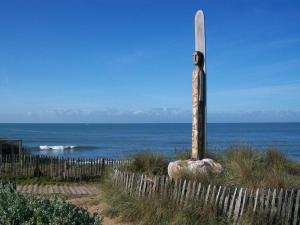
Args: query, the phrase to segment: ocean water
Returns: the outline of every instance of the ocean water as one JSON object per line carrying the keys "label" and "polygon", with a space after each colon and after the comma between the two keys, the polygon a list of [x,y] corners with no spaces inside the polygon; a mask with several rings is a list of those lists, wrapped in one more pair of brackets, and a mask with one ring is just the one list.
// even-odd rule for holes
{"label": "ocean water", "polygon": [[[191,124],[184,124],[179,124],[0,124],[0,137],[22,139],[26,148],[36,154],[56,156],[93,158],[97,157],[120,158],[124,158],[143,151],[152,151],[159,152],[173,159],[176,154],[184,149],[190,149],[191,143]],[[241,144],[250,145],[261,150],[266,150],[267,148],[276,147],[282,151],[290,158],[300,161],[300,123],[209,123],[207,130],[208,151],[215,153],[222,152],[232,145],[239,145]]]}

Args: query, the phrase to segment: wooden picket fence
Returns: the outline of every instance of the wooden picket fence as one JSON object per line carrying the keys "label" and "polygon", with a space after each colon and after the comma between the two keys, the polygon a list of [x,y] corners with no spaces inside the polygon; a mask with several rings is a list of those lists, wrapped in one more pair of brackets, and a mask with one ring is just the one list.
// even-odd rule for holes
{"label": "wooden picket fence", "polygon": [[159,176],[149,177],[142,174],[128,173],[115,170],[112,176],[112,180],[115,185],[122,186],[123,189],[130,194],[149,199],[154,196],[167,197],[176,203],[178,207],[183,208],[191,204],[201,203],[207,205],[214,206],[220,214],[225,215],[237,225],[244,214],[247,212],[264,216],[272,224],[300,225],[299,207],[300,195],[300,190],[257,189],[252,189],[210,185],[204,185],[195,181],[191,181],[176,179],[171,179],[166,176]]}
{"label": "wooden picket fence", "polygon": [[23,155],[7,155],[3,156],[0,156],[0,174],[1,178],[16,178],[20,177],[24,178],[37,177],[44,177],[58,180],[75,181],[88,180],[100,177],[106,173],[108,168],[116,168],[121,165],[125,164],[130,162],[127,160],[115,160],[102,158],[92,159],[77,159],[73,158],[53,157],[45,156]]}

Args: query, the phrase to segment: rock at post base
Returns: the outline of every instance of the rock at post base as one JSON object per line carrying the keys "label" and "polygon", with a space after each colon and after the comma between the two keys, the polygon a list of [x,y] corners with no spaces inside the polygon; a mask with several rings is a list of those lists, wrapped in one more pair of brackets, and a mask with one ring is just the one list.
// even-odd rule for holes
{"label": "rock at post base", "polygon": [[185,171],[189,172],[193,174],[203,174],[205,175],[209,173],[218,174],[222,172],[223,170],[223,166],[212,159],[206,158],[205,159],[199,160],[180,160],[172,162],[169,163],[168,168],[168,174],[170,178],[178,178],[178,175],[179,177],[181,171]]}

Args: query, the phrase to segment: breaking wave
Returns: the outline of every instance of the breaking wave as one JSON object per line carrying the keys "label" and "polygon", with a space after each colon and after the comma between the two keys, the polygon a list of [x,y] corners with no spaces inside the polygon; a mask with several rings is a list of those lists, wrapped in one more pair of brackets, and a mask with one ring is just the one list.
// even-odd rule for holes
{"label": "breaking wave", "polygon": [[72,145],[68,146],[64,146],[60,145],[55,146],[41,145],[43,146],[39,146],[40,150],[66,150],[74,149],[77,147],[75,146],[70,146]]}
{"label": "breaking wave", "polygon": [[95,150],[100,148],[98,146],[82,145],[42,145],[35,147],[31,148],[32,150],[37,151],[62,151],[66,150],[70,151],[91,150]]}

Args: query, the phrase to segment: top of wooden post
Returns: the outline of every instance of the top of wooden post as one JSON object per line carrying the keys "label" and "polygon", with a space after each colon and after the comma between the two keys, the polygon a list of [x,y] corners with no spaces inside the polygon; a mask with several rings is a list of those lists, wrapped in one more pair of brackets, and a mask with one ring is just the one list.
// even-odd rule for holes
{"label": "top of wooden post", "polygon": [[205,19],[204,14],[202,10],[198,10],[195,16],[195,49],[196,53],[198,51],[202,53],[203,54],[204,62],[203,69],[205,73],[206,71],[205,65],[206,55],[206,49],[205,30]]}

